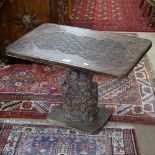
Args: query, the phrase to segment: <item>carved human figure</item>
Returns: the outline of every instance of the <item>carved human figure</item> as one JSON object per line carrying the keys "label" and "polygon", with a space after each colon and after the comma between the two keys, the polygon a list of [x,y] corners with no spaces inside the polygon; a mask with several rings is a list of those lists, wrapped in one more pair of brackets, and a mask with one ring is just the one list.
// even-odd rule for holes
{"label": "carved human figure", "polygon": [[67,77],[62,86],[62,91],[64,99],[64,116],[68,119],[74,122],[84,123],[86,124],[95,120],[96,120],[98,112],[97,104],[98,102],[98,98],[97,83],[93,82],[93,75],[88,72],[84,71],[82,72],[78,70],[73,70],[69,69],[67,73]]}

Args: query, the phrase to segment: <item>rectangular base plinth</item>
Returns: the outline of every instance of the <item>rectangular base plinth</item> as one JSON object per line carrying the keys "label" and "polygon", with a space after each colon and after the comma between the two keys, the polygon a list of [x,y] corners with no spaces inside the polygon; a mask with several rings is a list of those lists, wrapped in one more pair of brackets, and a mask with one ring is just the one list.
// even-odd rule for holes
{"label": "rectangular base plinth", "polygon": [[90,134],[97,134],[102,128],[108,120],[112,114],[113,113],[109,110],[101,107],[98,107],[98,118],[94,121],[88,124],[74,122],[69,120],[64,117],[64,115],[63,106],[61,105],[57,106],[56,106],[48,116],[48,121],[54,123],[59,124],[57,125],[61,125],[63,126],[72,128],[83,131]]}

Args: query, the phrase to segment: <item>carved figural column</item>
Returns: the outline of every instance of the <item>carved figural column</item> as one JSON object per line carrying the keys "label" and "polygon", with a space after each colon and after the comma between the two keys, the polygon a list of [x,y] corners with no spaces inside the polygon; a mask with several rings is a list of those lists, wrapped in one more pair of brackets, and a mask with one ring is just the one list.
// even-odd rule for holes
{"label": "carved figural column", "polygon": [[98,86],[96,82],[93,82],[93,76],[92,72],[84,70],[72,69],[68,69],[67,73],[66,74],[66,78],[63,84],[62,85],[62,93],[64,101],[65,102],[61,105],[54,107],[49,115],[48,119],[50,122],[50,117],[54,122],[58,123],[78,129],[93,134],[98,132],[103,126],[111,115],[111,111],[102,107],[98,107]]}
{"label": "carved figural column", "polygon": [[64,83],[62,87],[64,100],[64,114],[65,118],[70,120],[74,122],[81,122],[86,124],[93,121],[97,119],[98,111],[98,106],[97,108],[98,100],[98,90],[97,83],[92,81],[93,77],[91,73],[87,72],[81,72],[77,70],[73,70],[69,69],[67,73],[67,78]]}

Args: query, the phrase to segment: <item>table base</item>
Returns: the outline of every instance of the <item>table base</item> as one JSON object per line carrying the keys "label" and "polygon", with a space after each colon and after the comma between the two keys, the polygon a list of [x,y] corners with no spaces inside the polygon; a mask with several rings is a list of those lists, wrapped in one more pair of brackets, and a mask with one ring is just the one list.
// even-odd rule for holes
{"label": "table base", "polygon": [[60,125],[67,127],[70,127],[78,130],[83,131],[90,134],[97,134],[102,128],[108,120],[110,117],[112,113],[111,111],[102,107],[98,107],[98,115],[97,119],[93,121],[90,123],[86,124],[84,123],[72,122],[64,117],[64,114],[63,105],[58,105],[60,106],[55,106],[52,110],[50,114],[48,116],[48,121]]}

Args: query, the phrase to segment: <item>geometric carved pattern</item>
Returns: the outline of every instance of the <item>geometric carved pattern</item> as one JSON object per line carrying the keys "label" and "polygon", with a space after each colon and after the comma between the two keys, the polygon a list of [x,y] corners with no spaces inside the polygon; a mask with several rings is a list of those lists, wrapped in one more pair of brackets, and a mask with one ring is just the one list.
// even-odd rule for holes
{"label": "geometric carved pattern", "polygon": [[37,28],[9,46],[6,51],[6,54],[10,56],[27,59],[31,58],[31,60],[36,61],[49,63],[54,62],[59,64],[72,66],[90,70],[96,72],[104,73],[109,74],[115,76],[125,76],[132,68],[142,55],[144,55],[151,46],[151,42],[146,40],[134,37],[130,37],[123,35],[119,35],[115,33],[110,33],[102,32],[102,33],[95,31],[77,28],[52,24],[43,24]]}
{"label": "geometric carved pattern", "polygon": [[[119,42],[115,40],[106,39],[100,40],[90,37],[77,36],[73,34],[64,32],[54,32],[46,34],[42,33],[41,33],[35,37],[35,39],[34,43],[39,49],[48,50],[58,50],[66,54],[77,55],[88,60],[95,61],[95,63],[102,65],[101,61],[113,61],[118,60],[122,58],[126,59],[125,56],[127,52],[126,48]],[[104,53],[103,50],[107,51],[108,49],[108,54]],[[122,54],[120,55],[119,51],[122,51]],[[61,37],[61,41],[59,41],[60,39]],[[110,43],[113,42],[112,44]],[[94,53],[95,50],[95,55]]]}

